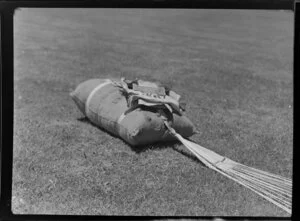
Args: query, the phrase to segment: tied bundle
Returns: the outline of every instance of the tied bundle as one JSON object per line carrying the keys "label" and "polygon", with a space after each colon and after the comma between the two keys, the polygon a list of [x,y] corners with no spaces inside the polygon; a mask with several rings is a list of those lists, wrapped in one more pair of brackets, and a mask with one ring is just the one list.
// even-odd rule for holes
{"label": "tied bundle", "polygon": [[[168,119],[172,127],[178,133],[184,137],[189,137],[196,133],[194,125],[185,115],[185,111],[178,107],[182,105],[181,97],[173,91],[152,82],[142,81],[141,80],[131,81],[124,79],[120,80],[114,79],[103,79],[96,78],[89,79],[79,84],[74,91],[69,94],[82,114],[94,125],[122,139],[127,143],[133,146],[148,145],[160,141],[166,141],[177,140],[168,131],[164,124],[164,118]],[[167,112],[167,108],[172,108],[172,106],[178,110],[181,114]]]}
{"label": "tied bundle", "polygon": [[[276,175],[241,164],[229,159],[199,145],[184,138],[190,136],[195,133],[193,124],[184,116],[185,104],[179,99],[182,97],[166,87],[161,87],[152,82],[138,80],[130,81],[123,78],[119,81],[93,79],[82,83],[71,95],[75,102],[83,113],[93,122],[103,128],[119,136],[132,145],[148,144],[152,142],[173,139],[177,139],[186,147],[206,166],[248,188],[272,203],[291,214],[292,200],[292,181],[284,177]],[[152,110],[148,112],[145,107]]]}

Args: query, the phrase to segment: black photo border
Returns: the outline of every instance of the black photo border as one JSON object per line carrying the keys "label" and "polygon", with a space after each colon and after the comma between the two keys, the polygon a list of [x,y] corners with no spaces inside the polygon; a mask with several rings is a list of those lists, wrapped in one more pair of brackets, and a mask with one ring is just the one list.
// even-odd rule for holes
{"label": "black photo border", "polygon": [[[15,10],[22,7],[27,8],[185,8],[208,9],[249,9],[278,10],[294,10],[294,63],[293,67],[294,81],[294,98],[296,97],[296,85],[299,78],[296,73],[300,74],[300,37],[299,33],[300,19],[300,0],[295,1],[291,0],[112,0],[54,1],[0,1],[0,37],[1,41],[0,52],[0,104],[1,110],[0,115],[1,133],[0,137],[1,143],[0,149],[1,161],[0,165],[1,171],[1,177],[0,181],[1,185],[0,196],[0,220],[76,220],[123,219],[127,220],[140,219],[171,219],[194,218],[192,217],[143,217],[98,216],[57,215],[16,215],[12,213],[11,208],[12,184],[13,148],[13,86],[14,86],[13,79],[14,72],[13,68],[13,34],[13,19]],[[295,139],[293,141],[293,159],[293,205],[291,218],[279,217],[195,217],[199,219],[213,219],[217,218],[233,220],[254,220],[293,220],[296,218],[297,208],[296,209],[298,190],[294,187],[298,186],[297,175],[297,170],[295,160],[299,155],[296,147],[298,146]],[[294,126],[293,137],[295,138],[295,126],[297,115],[297,108],[294,100]]]}

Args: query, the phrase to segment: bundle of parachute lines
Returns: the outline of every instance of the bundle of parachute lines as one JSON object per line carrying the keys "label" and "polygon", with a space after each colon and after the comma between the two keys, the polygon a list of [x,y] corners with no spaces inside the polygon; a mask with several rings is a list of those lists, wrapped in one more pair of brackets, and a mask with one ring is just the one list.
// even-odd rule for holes
{"label": "bundle of parachute lines", "polygon": [[92,123],[109,132],[121,138],[126,142],[133,146],[150,144],[160,141],[168,141],[177,139],[205,165],[210,168],[246,187],[287,212],[291,214],[292,200],[292,181],[287,178],[244,165],[231,160],[197,144],[187,139],[185,139],[195,134],[196,130],[193,124],[185,115],[185,105],[180,101],[181,96],[168,88],[156,83],[142,80],[135,80],[131,81],[123,78],[121,80],[103,79],[91,79],[81,83],[77,87],[70,95],[79,109]]}

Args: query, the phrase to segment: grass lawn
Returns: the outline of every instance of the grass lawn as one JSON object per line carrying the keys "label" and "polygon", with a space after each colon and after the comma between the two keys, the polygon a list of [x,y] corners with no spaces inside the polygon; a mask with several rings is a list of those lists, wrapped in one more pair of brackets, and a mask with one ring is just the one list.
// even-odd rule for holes
{"label": "grass lawn", "polygon": [[102,78],[121,77],[160,81],[169,85],[188,102],[186,114],[194,123],[200,132],[191,138],[197,143],[229,158],[244,164],[287,177],[292,178],[293,138],[293,13],[287,11],[241,10],[167,10],[125,9],[121,10],[105,9],[21,9],[15,13],[14,135],[13,182],[12,212],[18,214],[138,215],[193,216],[290,216],[288,214],[244,187],[205,167],[180,143],[161,143],[144,147],[135,148],[95,127],[85,120],[69,96],[70,92],[81,82],[90,78]]}

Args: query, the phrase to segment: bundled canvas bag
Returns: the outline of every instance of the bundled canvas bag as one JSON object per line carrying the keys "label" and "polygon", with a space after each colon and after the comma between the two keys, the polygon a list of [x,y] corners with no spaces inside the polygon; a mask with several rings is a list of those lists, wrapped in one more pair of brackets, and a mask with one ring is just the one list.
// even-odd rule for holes
{"label": "bundled canvas bag", "polygon": [[195,129],[193,124],[184,114],[184,110],[180,103],[180,96],[173,91],[169,90],[164,87],[160,87],[156,84],[152,82],[142,81],[130,81],[123,79],[119,80],[101,79],[90,79],[78,85],[76,89],[70,95],[75,102],[81,112],[93,123],[103,129],[108,131],[113,134],[120,137],[133,146],[153,143],[159,141],[166,141],[175,139],[168,131],[163,121],[166,121],[180,134],[184,137],[189,137],[195,133]]}
{"label": "bundled canvas bag", "polygon": [[192,123],[188,118],[184,116],[184,110],[180,103],[180,96],[173,91],[168,90],[164,87],[160,87],[154,83],[143,81],[127,81],[124,79],[117,81],[106,79],[92,79],[79,84],[75,91],[70,94],[82,113],[88,117],[90,121],[102,128],[122,138],[130,144],[135,145],[147,144],[159,141],[178,139],[185,146],[206,166],[243,185],[291,214],[292,204],[292,180],[254,168],[249,167],[229,159],[184,138],[191,136],[194,132],[194,127]]}

